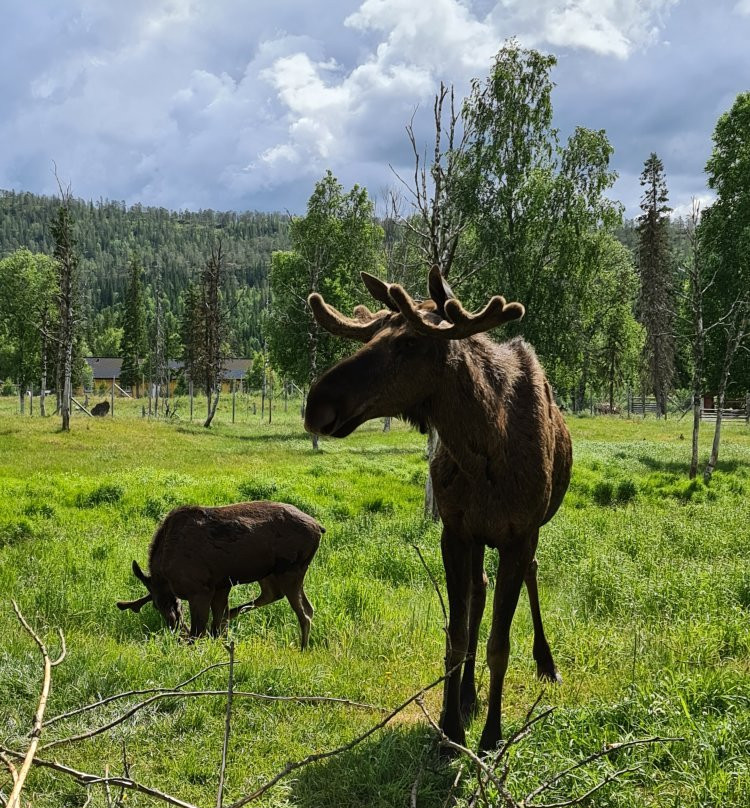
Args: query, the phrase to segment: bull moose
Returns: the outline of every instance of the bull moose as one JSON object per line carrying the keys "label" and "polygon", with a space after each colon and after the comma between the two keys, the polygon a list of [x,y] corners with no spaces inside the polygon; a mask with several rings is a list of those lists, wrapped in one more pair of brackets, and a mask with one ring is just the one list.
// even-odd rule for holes
{"label": "bull moose", "polygon": [[524,316],[524,306],[495,295],[479,313],[469,313],[452,293],[437,267],[431,269],[428,281],[429,299],[417,304],[401,286],[361,273],[367,289],[385,308],[374,313],[359,305],[351,318],[342,315],[315,292],[308,299],[317,322],[332,334],[365,343],[357,352],[334,365],[311,385],[304,421],[309,432],[343,438],[368,419],[398,415],[425,431],[432,426],[440,438],[429,469],[443,526],[441,544],[449,603],[449,619],[441,727],[450,740],[465,744],[464,722],[476,712],[477,699],[474,672],[479,628],[485,604],[487,580],[484,570],[485,546],[498,549],[499,559],[487,656],[490,673],[488,711],[479,749],[490,751],[500,742],[502,690],[510,652],[509,631],[522,586],[526,582],[534,629],[533,653],[541,680],[561,681],[542,626],[537,586],[536,551],[540,529],[559,509],[571,478],[572,450],[569,433],[534,350],[520,337],[498,344],[482,333]]}
{"label": "bull moose", "polygon": [[[274,602],[286,596],[300,623],[302,649],[307,647],[313,609],[302,587],[306,571],[316,552],[325,529],[312,517],[289,504],[260,501],[217,507],[183,506],[171,511],[156,531],[149,549],[149,575],[145,574],[135,560],[132,565],[133,572],[149,592],[137,600],[117,602],[118,608],[137,612],[151,600],[172,631],[182,623],[181,599],[187,600],[190,607],[190,637],[196,637],[205,633],[210,609],[212,613],[211,633],[215,636],[224,630],[228,619],[244,611]],[[260,582],[261,592],[256,600],[228,609],[229,592],[233,584]]]}

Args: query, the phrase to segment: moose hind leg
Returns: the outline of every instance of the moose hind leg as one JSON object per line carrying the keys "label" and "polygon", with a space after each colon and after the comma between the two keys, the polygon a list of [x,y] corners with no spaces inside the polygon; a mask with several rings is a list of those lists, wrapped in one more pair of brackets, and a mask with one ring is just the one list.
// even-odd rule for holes
{"label": "moose hind leg", "polygon": [[502,737],[501,722],[502,698],[503,685],[510,652],[510,628],[530,559],[526,553],[516,549],[515,553],[505,552],[499,564],[493,606],[492,626],[487,646],[490,675],[488,709],[486,722],[480,741],[479,749],[486,752],[494,750]]}
{"label": "moose hind leg", "polygon": [[253,600],[239,605],[230,609],[229,614],[230,619],[235,617],[243,611],[262,607],[280,600],[283,596],[277,576],[273,575],[269,575],[258,582],[262,591],[259,596]]}
{"label": "moose hind leg", "polygon": [[466,722],[475,715],[477,708],[477,697],[475,681],[475,666],[479,632],[486,601],[486,593],[488,582],[484,567],[484,558],[485,548],[483,544],[476,544],[472,547],[471,568],[471,578],[468,643],[466,661],[464,666],[460,692],[461,710],[462,719]]}
{"label": "moose hind leg", "polygon": [[525,577],[525,581],[529,599],[534,632],[533,654],[537,667],[537,678],[543,681],[558,683],[562,683],[562,679],[555,665],[549,645],[545,636],[542,621],[538,594],[537,575],[538,563],[535,557],[529,564]]}
{"label": "moose hind leg", "polygon": [[306,608],[306,599],[303,590],[304,571],[293,573],[287,573],[279,577],[280,586],[284,594],[287,598],[298,619],[301,633],[301,650],[305,650],[308,645],[309,636],[311,624],[311,617]]}

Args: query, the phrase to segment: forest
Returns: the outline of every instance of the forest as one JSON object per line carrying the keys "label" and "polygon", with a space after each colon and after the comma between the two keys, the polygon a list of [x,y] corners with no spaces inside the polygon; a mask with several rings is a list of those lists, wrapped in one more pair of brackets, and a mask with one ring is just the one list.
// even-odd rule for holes
{"label": "forest", "polygon": [[510,42],[498,53],[488,78],[476,81],[460,104],[446,85],[435,95],[434,132],[407,131],[414,157],[414,176],[398,176],[376,201],[359,185],[347,191],[329,171],[314,185],[305,214],[170,211],[110,201],[84,202],[62,187],[60,199],[13,191],[0,191],[0,280],[4,289],[0,310],[0,375],[6,392],[63,388],[59,340],[52,332],[61,326],[55,223],[64,207],[71,251],[71,373],[80,384],[84,355],[123,357],[127,386],[163,381],[170,360],[179,360],[209,399],[225,357],[255,357],[252,385],[286,379],[304,390],[321,368],[343,354],[340,342],[319,330],[305,302],[317,290],[344,312],[366,301],[358,273],[365,271],[402,284],[412,295],[423,296],[427,268],[436,264],[457,295],[470,305],[481,306],[491,293],[524,303],[527,317],[504,330],[506,336],[522,335],[538,352],[560,403],[574,411],[598,407],[621,412],[628,396],[653,397],[658,414],[697,407],[698,396],[743,405],[750,383],[747,223],[750,196],[746,168],[750,96],[743,93],[717,123],[706,178],[717,199],[706,211],[696,205],[688,218],[672,217],[665,165],[655,152],[643,156],[641,214],[628,221],[610,192],[616,176],[610,165],[612,147],[605,131],[579,127],[564,141],[553,123],[551,72],[556,59]]}

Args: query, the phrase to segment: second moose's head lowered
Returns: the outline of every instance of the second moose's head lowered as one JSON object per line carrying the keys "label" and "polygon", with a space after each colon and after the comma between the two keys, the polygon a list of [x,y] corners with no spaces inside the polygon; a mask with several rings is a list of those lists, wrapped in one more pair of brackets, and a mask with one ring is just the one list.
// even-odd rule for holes
{"label": "second moose's head lowered", "polygon": [[[218,507],[181,506],[175,509],[166,517],[155,533],[149,549],[149,575],[143,572],[137,562],[133,560],[133,571],[149,592],[138,600],[117,602],[118,607],[136,612],[151,600],[172,630],[182,623],[181,600],[188,600],[191,616],[190,637],[205,634],[210,610],[212,614],[211,634],[217,635],[225,628],[227,620],[246,610],[272,603],[286,596],[299,621],[302,649],[307,646],[313,609],[302,588],[306,571],[316,552],[324,529],[310,516],[289,504],[260,501]],[[259,582],[262,592],[255,600],[230,609],[227,602],[232,585]]]}
{"label": "second moose's head lowered", "polygon": [[521,588],[526,582],[534,627],[533,651],[539,677],[558,682],[559,676],[543,630],[537,590],[535,554],[541,526],[557,512],[569,483],[572,460],[570,436],[534,350],[520,338],[497,344],[482,333],[524,316],[524,306],[495,297],[477,314],[468,313],[454,296],[436,266],[429,273],[429,299],[417,304],[401,287],[362,273],[366,288],[385,308],[375,313],[360,305],[351,319],[334,310],[316,293],[308,299],[318,324],[334,334],[364,343],[362,348],[324,373],[310,388],[305,418],[308,431],[343,438],[369,418],[400,415],[425,431],[431,426],[441,438],[429,468],[443,527],[441,544],[450,610],[441,726],[450,740],[465,743],[464,721],[476,710],[475,656],[487,582],[483,565],[485,546],[498,548],[499,560],[491,629],[487,650],[490,673],[488,714],[479,745],[485,750],[493,749],[501,738],[501,699],[510,646],[509,631]]}

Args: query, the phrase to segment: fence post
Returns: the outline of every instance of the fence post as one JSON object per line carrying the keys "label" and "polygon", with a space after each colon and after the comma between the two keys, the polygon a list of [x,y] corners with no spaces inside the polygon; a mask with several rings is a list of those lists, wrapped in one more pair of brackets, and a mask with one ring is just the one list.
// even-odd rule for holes
{"label": "fence post", "polygon": [[236,397],[236,381],[232,379],[232,423],[235,424]]}
{"label": "fence post", "polygon": [[189,400],[190,420],[192,423],[193,419],[193,382],[191,378],[189,381]]}
{"label": "fence post", "polygon": [[746,398],[745,419],[746,425],[750,425],[750,393],[746,393]]}
{"label": "fence post", "polygon": [[113,376],[112,380],[111,393],[111,417],[114,417],[114,411],[115,389],[115,379]]}

